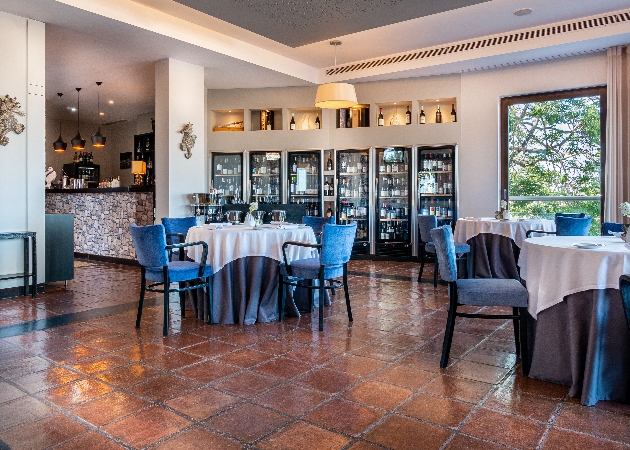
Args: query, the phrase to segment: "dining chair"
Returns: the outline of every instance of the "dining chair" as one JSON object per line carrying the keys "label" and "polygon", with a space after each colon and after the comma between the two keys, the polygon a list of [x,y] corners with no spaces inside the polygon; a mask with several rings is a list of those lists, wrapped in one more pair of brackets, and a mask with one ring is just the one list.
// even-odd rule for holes
{"label": "dining chair", "polygon": [[[447,368],[455,324],[456,317],[491,319],[513,319],[517,358],[521,357],[524,375],[529,372],[529,355],[527,347],[527,330],[526,313],[528,302],[528,291],[519,281],[512,279],[484,278],[474,279],[457,279],[457,269],[455,247],[452,231],[449,225],[431,229],[431,235],[439,262],[440,275],[449,285],[449,307],[440,364],[441,368]],[[513,308],[513,314],[491,314],[458,312],[457,308],[462,305],[467,305],[483,307],[488,306],[504,306]]]}
{"label": "dining chair", "polygon": [[[297,286],[308,289],[313,293],[315,289],[319,289],[319,331],[323,331],[324,299],[324,293],[326,289],[333,289],[344,288],[346,304],[349,321],[353,322],[348,288],[347,275],[347,264],[350,258],[357,228],[357,221],[347,225],[324,224],[320,244],[315,244],[304,242],[288,241],[283,244],[282,250],[284,262],[280,264],[279,277],[279,297],[278,302],[280,322],[284,317],[284,310],[286,298],[286,286]],[[291,261],[287,253],[288,246],[297,246],[314,248],[319,250],[319,257]],[[324,280],[329,280],[332,284],[326,285]],[[313,284],[314,279],[318,281],[317,285]]]}
{"label": "dining chair", "polygon": [[548,234],[554,234],[558,236],[588,236],[592,220],[592,217],[578,217],[556,216],[555,220],[556,226],[556,231],[534,230],[528,230],[526,233],[526,238],[530,238],[533,233]]}
{"label": "dining chair", "polygon": [[302,219],[302,223],[306,224],[307,226],[311,227],[316,237],[318,243],[321,243],[321,235],[325,224],[335,224],[335,216],[327,217],[303,216]]}
{"label": "dining chair", "polygon": [[[161,221],[165,229],[166,235],[167,245],[179,244],[184,242],[189,229],[197,225],[196,217],[190,216],[191,217],[177,218],[162,218]],[[179,252],[179,257],[183,261],[184,249],[180,247]],[[172,253],[169,253],[170,259],[172,259]]]}
{"label": "dining chair", "polygon": [[[439,263],[436,254],[435,246],[431,240],[430,230],[437,227],[437,217],[433,215],[418,215],[419,241],[420,256],[419,257],[421,264],[417,282],[421,282],[425,262],[429,257],[429,262],[434,262],[434,287],[437,287],[438,269]],[[455,243],[455,253],[459,255],[458,260],[465,258],[467,263],[468,278],[472,278],[472,261],[470,245],[465,243]]]}
{"label": "dining chair", "polygon": [[603,222],[602,225],[601,230],[601,234],[604,236],[608,236],[611,234],[608,232],[617,232],[622,233],[624,232],[623,228],[624,224],[620,223],[608,222]]}
{"label": "dining chair", "polygon": [[[208,244],[202,241],[196,242],[167,245],[164,225],[155,225],[141,226],[131,223],[130,228],[132,240],[141,269],[141,287],[139,304],[136,323],[136,328],[140,327],[143,305],[146,291],[159,292],[164,293],[164,314],[163,335],[168,336],[169,300],[170,292],[178,292],[180,296],[180,305],[182,318],[185,314],[184,305],[184,291],[205,287],[208,293],[207,298],[209,315],[206,319],[207,323],[212,323],[212,267],[206,263],[208,251]],[[168,252],[172,249],[177,249],[201,244],[203,248],[201,263],[180,260],[174,261],[169,261]],[[177,288],[172,288],[170,283],[179,283]],[[147,281],[154,283],[147,285]]]}
{"label": "dining chair", "polygon": [[556,212],[554,218],[561,217],[583,218],[585,217],[585,213],[568,213],[558,212],[557,214]]}
{"label": "dining chair", "polygon": [[630,275],[625,274],[620,276],[619,281],[619,289],[621,292],[623,308],[624,308],[626,318],[628,327],[630,330]]}

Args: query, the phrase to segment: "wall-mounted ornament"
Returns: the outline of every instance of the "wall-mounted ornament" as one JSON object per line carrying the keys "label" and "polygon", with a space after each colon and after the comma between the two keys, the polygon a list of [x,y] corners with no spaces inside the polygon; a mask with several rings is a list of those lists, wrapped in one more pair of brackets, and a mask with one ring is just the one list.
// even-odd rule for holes
{"label": "wall-mounted ornament", "polygon": [[181,150],[185,152],[185,156],[188,160],[192,155],[191,151],[195,144],[196,139],[196,135],[193,134],[193,126],[190,122],[183,127],[182,131],[179,132],[183,134],[181,145]]}
{"label": "wall-mounted ornament", "polygon": [[5,146],[10,142],[7,136],[8,132],[12,131],[18,134],[22,133],[26,127],[17,121],[16,115],[25,116],[24,112],[20,111],[20,104],[15,97],[11,99],[8,94],[3,97],[0,97],[0,145]]}

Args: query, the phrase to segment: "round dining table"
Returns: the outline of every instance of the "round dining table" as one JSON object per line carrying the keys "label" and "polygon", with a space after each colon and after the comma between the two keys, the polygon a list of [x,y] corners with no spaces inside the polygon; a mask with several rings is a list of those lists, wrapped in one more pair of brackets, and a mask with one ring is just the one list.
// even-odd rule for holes
{"label": "round dining table", "polygon": [[502,220],[491,218],[465,218],[457,220],[454,232],[454,238],[456,242],[464,242],[470,245],[473,270],[473,278],[492,278],[519,279],[519,271],[516,263],[523,242],[526,238],[527,231],[534,230],[555,231],[555,221],[545,219],[516,219]]}
{"label": "round dining table", "polygon": [[[277,225],[264,225],[255,228],[242,225],[209,224],[190,228],[187,234],[186,242],[205,241],[208,245],[207,263],[212,265],[213,279],[213,323],[232,324],[236,323],[248,325],[258,322],[266,322],[278,319],[278,287],[279,263],[284,261],[282,253],[282,246],[286,241],[317,242],[311,227],[293,224]],[[287,252],[290,260],[295,260],[314,257],[318,254],[316,249],[294,246],[289,246]],[[202,246],[193,246],[188,248],[187,257],[199,263],[202,257]],[[206,318],[208,312],[198,306],[198,318]]]}
{"label": "round dining table", "polygon": [[529,314],[528,333],[531,366],[529,376],[535,378],[570,386],[569,395],[580,398],[582,405],[592,405],[601,400],[630,401],[630,331],[627,324],[619,289],[619,275],[630,273],[630,250],[621,239],[607,236],[546,236],[527,239],[523,242],[518,262],[522,279],[529,293],[528,310]]}

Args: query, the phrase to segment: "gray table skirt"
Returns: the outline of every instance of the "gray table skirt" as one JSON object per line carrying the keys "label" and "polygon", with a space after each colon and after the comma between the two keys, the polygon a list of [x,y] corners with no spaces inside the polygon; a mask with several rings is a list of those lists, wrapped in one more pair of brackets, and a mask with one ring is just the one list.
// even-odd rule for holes
{"label": "gray table skirt", "polygon": [[528,376],[542,380],[565,385],[570,387],[569,396],[579,397],[583,405],[592,406],[599,400],[612,400],[630,403],[630,331],[627,325],[619,290],[613,289],[584,291],[567,296],[562,302],[539,313],[537,320],[529,317],[528,331],[531,356],[531,369]]}
{"label": "gray table skirt", "polygon": [[[278,288],[279,262],[271,258],[260,256],[249,256],[228,263],[213,276],[213,323],[250,325],[259,322],[267,322],[279,319],[278,308]],[[288,287],[284,313],[289,316],[300,316],[299,311],[308,311],[310,293],[306,290],[298,288],[294,291]],[[187,304],[194,302],[198,305],[197,312],[197,318],[204,320],[208,317],[208,305],[205,299],[205,292],[203,288],[187,292]],[[315,304],[317,305],[318,292],[315,290]],[[328,299],[325,304],[330,304]]]}
{"label": "gray table skirt", "polygon": [[467,241],[471,248],[471,255],[473,259],[473,268],[474,278],[483,278],[520,279],[516,262],[520,253],[520,249],[510,237],[488,233],[480,233]]}

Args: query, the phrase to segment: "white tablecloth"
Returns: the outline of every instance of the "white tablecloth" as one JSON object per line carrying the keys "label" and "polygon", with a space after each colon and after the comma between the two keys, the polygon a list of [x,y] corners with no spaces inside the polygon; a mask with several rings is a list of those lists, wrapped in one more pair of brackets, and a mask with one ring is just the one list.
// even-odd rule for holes
{"label": "white tablecloth", "polygon": [[520,220],[516,219],[504,220],[492,219],[489,218],[485,219],[458,219],[456,225],[454,239],[457,242],[465,242],[481,233],[486,233],[504,236],[513,240],[520,249],[526,237],[526,232],[531,229],[537,229],[547,231],[555,231],[555,223],[553,220],[541,219],[528,219]]}
{"label": "white tablecloth", "polygon": [[[519,262],[521,278],[525,280],[529,294],[529,312],[535,319],[538,313],[563,301],[563,297],[575,293],[595,289],[618,288],[618,279],[621,274],[630,273],[630,252],[619,238],[612,237],[592,236],[579,237],[573,236],[547,236],[527,239],[522,243]],[[579,249],[572,244],[590,242],[605,245],[594,249]]]}
{"label": "white tablecloth", "polygon": [[[221,229],[210,230],[202,227],[194,227],[189,230],[186,237],[186,242],[204,241],[208,243],[208,254],[207,263],[211,264],[213,273],[217,273],[227,264],[238,259],[250,256],[263,256],[279,261],[283,261],[282,246],[286,241],[298,241],[316,243],[316,238],[311,227],[303,227],[279,229],[274,226],[265,226],[261,229],[254,229],[240,225],[235,225]],[[292,261],[317,256],[317,250],[305,247],[290,246],[287,251]],[[188,257],[200,263],[203,250],[201,246],[188,247]]]}

